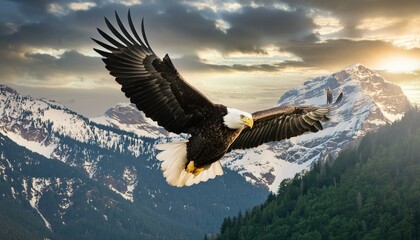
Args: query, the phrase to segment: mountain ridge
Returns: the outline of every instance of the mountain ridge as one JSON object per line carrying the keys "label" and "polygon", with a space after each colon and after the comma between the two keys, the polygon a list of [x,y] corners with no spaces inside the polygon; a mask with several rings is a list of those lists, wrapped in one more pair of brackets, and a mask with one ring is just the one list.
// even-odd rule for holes
{"label": "mountain ridge", "polygon": [[[190,188],[174,189],[168,186],[162,176],[159,163],[155,158],[154,143],[177,140],[173,135],[162,132],[162,128],[146,118],[132,105],[126,103],[117,105],[106,113],[104,118],[89,119],[76,113],[53,101],[23,96],[13,89],[4,85],[0,85],[0,134],[21,146],[48,159],[53,159],[83,175],[83,180],[94,184],[90,186],[101,189],[99,196],[104,196],[119,202],[123,208],[133,212],[142,211],[155,212],[158,218],[162,217],[163,221],[167,218],[189,223],[192,227],[190,233],[171,232],[165,233],[181,239],[186,236],[198,239],[204,233],[215,231],[225,215],[234,214],[241,209],[252,206],[265,199],[267,192],[245,182],[276,192],[284,178],[293,178],[295,174],[309,169],[316,162],[320,162],[335,158],[339,151],[351,145],[355,145],[360,137],[383,126],[399,119],[411,106],[399,87],[386,81],[376,73],[361,65],[355,65],[338,72],[310,80],[284,94],[278,102],[282,105],[324,105],[326,101],[325,88],[330,87],[335,95],[344,91],[344,98],[335,111],[331,122],[324,124],[324,130],[317,133],[311,133],[279,142],[266,143],[254,149],[234,151],[222,159],[226,175]],[[54,195],[68,190],[62,189],[54,193],[50,192],[51,187],[55,186],[56,180],[36,179],[31,178],[25,185],[22,179],[14,181],[27,186],[26,195],[22,195],[25,209],[35,211],[46,228],[56,229],[56,224],[62,224],[42,206],[44,197],[62,199]],[[5,170],[10,171],[11,164],[1,157],[0,162],[0,185],[4,187],[4,198],[12,200],[23,191],[12,191],[12,181],[6,178]],[[75,205],[72,199],[74,194],[65,201],[53,203],[54,211],[73,212]],[[213,216],[210,219],[193,221],[203,215]],[[101,210],[102,215],[98,215],[102,220],[111,216]],[[189,230],[170,222],[172,231],[177,228]],[[125,222],[122,232],[128,231],[130,223]],[[210,205],[205,209],[201,208],[203,201]],[[18,167],[13,166],[13,170],[18,174]],[[30,171],[41,171],[35,167]],[[76,223],[75,228],[81,229]],[[18,162],[23,159],[14,159]]]}
{"label": "mountain ridge", "polygon": [[140,136],[148,137],[152,138],[167,137],[174,137],[177,135],[168,132],[162,127],[159,126],[156,122],[145,116],[143,112],[137,110],[134,104],[126,103],[118,103],[110,108],[105,112],[103,116],[95,117],[90,119],[91,121],[108,126],[129,132],[132,132]]}
{"label": "mountain ridge", "polygon": [[[293,178],[295,174],[309,169],[314,162],[337,157],[339,152],[351,145],[357,144],[357,140],[368,132],[376,130],[381,126],[395,121],[401,118],[406,111],[412,108],[411,104],[398,85],[389,82],[373,71],[360,64],[355,64],[335,73],[306,81],[299,86],[286,92],[280,99],[278,105],[326,105],[326,88],[330,88],[336,97],[342,91],[344,95],[343,99],[331,115],[331,120],[323,124],[324,130],[314,133],[309,133],[278,142],[271,142],[250,150],[238,150],[226,156],[223,161],[224,165],[240,173],[250,182],[268,187],[272,192],[276,192],[282,180],[286,178]],[[260,162],[254,159],[263,159]]]}
{"label": "mountain ridge", "polygon": [[[398,85],[387,81],[377,73],[361,64],[355,64],[334,73],[309,80],[283,94],[279,100],[278,105],[326,105],[325,89],[329,87],[337,97],[340,92],[344,92],[344,98],[338,108],[332,112],[331,117],[332,121],[324,124],[324,130],[318,133],[310,133],[279,142],[264,144],[254,149],[234,151],[223,158],[222,164],[226,167],[241,174],[245,179],[253,184],[268,188],[271,192],[276,192],[281,181],[286,178],[290,178],[299,172],[308,170],[315,161],[323,160],[336,157],[339,151],[351,145],[357,144],[357,139],[382,125],[391,123],[401,118],[406,110],[411,109],[411,104]],[[112,122],[116,128],[129,130],[124,124],[124,119],[113,118]],[[125,108],[131,116],[132,111],[139,112],[134,105],[128,104],[129,108]],[[142,135],[141,130],[142,124],[132,127],[137,134]],[[172,138],[173,136],[154,134],[154,138],[167,137]],[[109,109],[108,111],[121,110],[118,105]],[[161,128],[153,122],[152,128]],[[120,116],[124,115],[119,111]]]}
{"label": "mountain ridge", "polygon": [[[163,177],[159,164],[155,159],[156,152],[153,147],[157,140],[149,137],[139,136],[134,133],[96,123],[52,101],[35,99],[29,96],[23,96],[12,89],[3,85],[0,89],[0,134],[18,146],[7,159],[0,153],[0,184],[3,190],[0,200],[19,201],[20,210],[31,210],[41,221],[47,230],[54,233],[53,238],[62,239],[65,232],[74,238],[80,238],[85,230],[83,223],[89,225],[90,216],[84,216],[82,209],[90,213],[95,212],[92,216],[99,225],[91,231],[102,236],[105,232],[104,227],[108,222],[121,223],[115,231],[115,235],[125,236],[124,239],[135,239],[139,232],[130,229],[143,230],[145,239],[199,239],[206,231],[215,232],[225,216],[235,214],[240,210],[257,204],[265,198],[267,191],[251,185],[236,173],[227,169],[223,177],[196,187],[181,189],[168,186]],[[66,169],[72,169],[68,178],[81,179],[76,181],[57,183],[57,179],[44,172],[46,164],[55,166],[52,172],[62,172]],[[103,199],[118,203],[119,208],[114,208],[115,212],[109,213]],[[28,172],[21,172],[22,165],[35,163]],[[28,161],[19,152],[30,152],[31,158],[39,159]],[[155,231],[160,222],[166,224],[165,230]],[[33,176],[34,172],[42,172],[43,177]],[[68,194],[68,186],[72,186],[73,194]],[[62,221],[60,216],[72,216]],[[49,208],[45,207],[44,202],[48,202]],[[143,224],[143,227],[136,227],[136,224]],[[130,218],[124,218],[128,213]],[[222,192],[233,193],[227,195]],[[84,221],[75,221],[79,218]]]}

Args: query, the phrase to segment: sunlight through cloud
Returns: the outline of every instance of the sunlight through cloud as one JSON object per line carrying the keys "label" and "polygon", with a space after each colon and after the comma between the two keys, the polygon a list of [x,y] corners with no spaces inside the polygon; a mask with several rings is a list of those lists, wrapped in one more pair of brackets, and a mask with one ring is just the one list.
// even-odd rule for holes
{"label": "sunlight through cloud", "polygon": [[406,36],[401,36],[397,38],[392,41],[394,45],[407,49],[420,48],[420,35],[404,35]]}
{"label": "sunlight through cloud", "polygon": [[229,12],[233,12],[236,11],[242,7],[241,4],[240,4],[236,2],[232,3],[231,2],[229,3],[223,3],[222,8],[224,10]]}
{"label": "sunlight through cloud", "polygon": [[28,53],[33,54],[44,54],[49,55],[53,57],[58,58],[69,49],[62,49],[44,48],[33,48],[29,50]]}
{"label": "sunlight through cloud", "polygon": [[66,5],[62,5],[57,3],[50,3],[47,8],[48,12],[57,16],[64,16],[68,14],[72,11],[85,11],[97,6],[98,5],[94,2],[71,2]]}
{"label": "sunlight through cloud", "polygon": [[316,29],[315,28],[315,33],[317,33],[321,35],[325,35],[335,33],[343,29],[343,27],[340,23],[339,19],[328,16],[317,15],[313,17],[313,19],[314,23],[320,27]]}
{"label": "sunlight through cloud", "polygon": [[222,19],[217,19],[215,22],[215,24],[216,28],[220,30],[221,31],[226,34],[228,29],[231,27],[230,24]]}
{"label": "sunlight through cloud", "polygon": [[209,49],[203,50],[198,52],[198,57],[208,64],[223,65],[229,65],[240,64],[244,65],[263,64],[271,64],[280,63],[284,61],[301,61],[301,59],[291,53],[285,52],[281,52],[279,48],[274,45],[269,45],[262,48],[266,53],[265,54],[234,52],[228,54],[224,54],[217,50],[213,49]]}
{"label": "sunlight through cloud", "polygon": [[357,29],[365,30],[374,31],[388,27],[393,25],[399,22],[400,20],[401,19],[393,18],[386,18],[380,17],[378,18],[373,18],[363,19],[361,22],[356,28]]}
{"label": "sunlight through cloud", "polygon": [[130,6],[137,5],[141,4],[141,0],[108,0],[109,3],[113,3],[120,4],[127,6]]}
{"label": "sunlight through cloud", "polygon": [[57,3],[50,3],[47,8],[47,10],[48,12],[53,14],[57,16],[59,16],[66,15],[67,13],[66,8],[61,5]]}
{"label": "sunlight through cloud", "polygon": [[96,3],[94,2],[71,2],[73,3],[68,3],[68,5],[67,5],[71,10],[78,11],[82,10],[84,11],[96,6]]}
{"label": "sunlight through cloud", "polygon": [[385,70],[391,72],[411,72],[415,70],[420,68],[420,59],[413,58],[409,57],[389,57],[391,58],[386,58],[379,63],[377,67],[380,69]]}
{"label": "sunlight through cloud", "polygon": [[241,4],[236,2],[226,2],[220,1],[208,0],[206,1],[184,1],[184,4],[191,6],[195,8],[200,11],[205,10],[203,9],[208,9],[215,13],[222,12],[234,12],[243,7],[242,6]]}

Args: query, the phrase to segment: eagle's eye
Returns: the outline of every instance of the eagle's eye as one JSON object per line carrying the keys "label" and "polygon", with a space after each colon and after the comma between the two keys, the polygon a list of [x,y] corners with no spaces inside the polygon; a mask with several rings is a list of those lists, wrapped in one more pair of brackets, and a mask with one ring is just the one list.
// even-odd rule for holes
{"label": "eagle's eye", "polygon": [[242,114],[240,114],[240,118],[242,119],[246,117]]}

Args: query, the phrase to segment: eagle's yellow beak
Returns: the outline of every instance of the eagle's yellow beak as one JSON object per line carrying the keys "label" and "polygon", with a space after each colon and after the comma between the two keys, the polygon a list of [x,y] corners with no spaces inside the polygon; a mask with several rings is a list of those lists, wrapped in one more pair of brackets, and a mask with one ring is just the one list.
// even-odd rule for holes
{"label": "eagle's yellow beak", "polygon": [[254,122],[252,118],[245,116],[240,120],[243,122],[243,123],[251,128],[253,127]]}

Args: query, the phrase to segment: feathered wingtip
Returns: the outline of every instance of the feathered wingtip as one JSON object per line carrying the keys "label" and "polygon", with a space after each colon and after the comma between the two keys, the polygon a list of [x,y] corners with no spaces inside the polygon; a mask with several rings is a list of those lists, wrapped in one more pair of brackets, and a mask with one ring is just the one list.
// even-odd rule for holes
{"label": "feathered wingtip", "polygon": [[341,92],[337,98],[333,105],[335,106],[339,104],[341,101],[343,97],[343,92]]}
{"label": "feathered wingtip", "polygon": [[[342,101],[343,97],[343,92],[340,92],[339,96],[337,98],[333,104],[331,104],[333,100],[333,97],[331,89],[328,87],[327,89],[326,87],[327,97],[327,105],[326,109],[328,109],[328,112],[324,114],[322,121],[328,121],[332,119],[330,118],[332,117],[328,116],[328,113],[337,109],[340,102]],[[320,130],[322,130],[322,127],[321,129],[317,128]]]}
{"label": "feathered wingtip", "polygon": [[[327,97],[327,105],[331,104],[333,100],[332,90],[328,87],[327,89],[326,87]],[[343,96],[343,92],[341,92],[334,103],[333,102],[332,106],[337,106],[342,100]]]}
{"label": "feathered wingtip", "polygon": [[[115,37],[115,39],[100,29],[98,27],[97,29],[99,33],[109,44],[103,42],[92,38],[90,38],[102,47],[111,52],[115,52],[124,47],[137,46],[141,47],[142,50],[149,53],[153,52],[152,48],[151,48],[145,33],[144,24],[144,19],[142,19],[141,24],[141,29],[142,39],[139,35],[136,30],[132,19],[130,10],[128,10],[127,18],[129,27],[131,34],[129,33],[127,29],[122,22],[117,12],[115,10],[115,18],[120,31],[117,30],[105,16],[105,22],[108,28],[112,33]],[[107,57],[107,53],[98,49],[94,48],[94,50],[104,57]],[[115,40],[118,39],[119,41]]]}
{"label": "feathered wingtip", "polygon": [[327,99],[327,105],[332,103],[333,96],[332,93],[331,89],[328,87],[327,89],[326,87]]}

